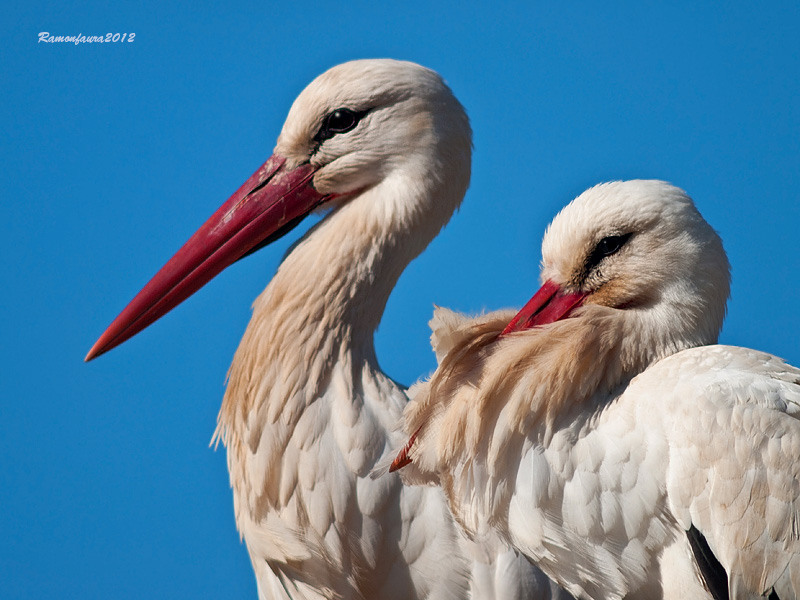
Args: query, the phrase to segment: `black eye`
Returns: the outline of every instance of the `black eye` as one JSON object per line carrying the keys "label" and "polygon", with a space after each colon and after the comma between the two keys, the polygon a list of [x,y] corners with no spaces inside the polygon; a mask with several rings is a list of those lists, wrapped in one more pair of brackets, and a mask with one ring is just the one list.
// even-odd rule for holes
{"label": "black eye", "polygon": [[630,236],[628,233],[627,235],[611,236],[604,238],[598,242],[595,250],[603,256],[608,256],[613,254],[620,250],[621,248]]}
{"label": "black eye", "polygon": [[587,270],[591,269],[598,265],[603,259],[616,253],[622,248],[632,235],[631,233],[621,235],[609,236],[602,239],[598,242],[587,259]]}
{"label": "black eye", "polygon": [[347,108],[339,108],[326,115],[320,129],[313,139],[317,142],[320,143],[332,137],[337,134],[349,132],[356,127],[359,122],[369,111],[367,110],[358,112]]}
{"label": "black eye", "polygon": [[327,116],[325,125],[328,131],[335,133],[343,133],[349,131],[354,128],[358,121],[357,120],[355,113],[347,109],[340,109],[331,113]]}

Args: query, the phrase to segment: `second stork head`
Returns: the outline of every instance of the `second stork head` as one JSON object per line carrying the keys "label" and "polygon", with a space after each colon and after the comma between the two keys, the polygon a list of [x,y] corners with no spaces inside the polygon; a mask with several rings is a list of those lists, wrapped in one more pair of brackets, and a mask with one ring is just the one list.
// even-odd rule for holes
{"label": "second stork head", "polygon": [[391,471],[416,463],[404,477],[410,482],[431,482],[431,473],[446,471],[442,464],[457,465],[463,456],[474,456],[479,445],[489,443],[497,415],[503,410],[507,427],[519,430],[542,428],[548,433],[559,419],[597,393],[604,394],[646,369],[652,363],[687,348],[715,343],[722,325],[730,286],[729,264],[720,239],[682,190],[658,180],[638,180],[601,184],[584,192],[557,215],[545,233],[542,246],[541,288],[511,320],[507,311],[469,319],[442,312],[435,317],[434,346],[442,362],[429,383],[415,387],[414,400],[405,410],[405,428],[411,439],[394,461]]}
{"label": "second stork head", "polygon": [[629,342],[639,345],[634,351],[646,354],[649,362],[686,348],[716,342],[723,321],[730,288],[729,264],[719,236],[702,217],[689,197],[679,188],[658,180],[635,180],[602,184],[589,189],[564,208],[547,228],[542,245],[541,289],[505,328],[505,334],[560,320],[582,306],[586,312],[593,305],[616,309],[618,317],[630,323]]}

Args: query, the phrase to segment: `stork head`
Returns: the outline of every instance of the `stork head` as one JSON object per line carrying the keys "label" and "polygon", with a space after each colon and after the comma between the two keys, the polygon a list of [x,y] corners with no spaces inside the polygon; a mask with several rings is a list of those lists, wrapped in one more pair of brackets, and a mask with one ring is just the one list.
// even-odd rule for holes
{"label": "stork head", "polygon": [[431,175],[435,178],[452,178],[448,183],[458,190],[456,206],[468,186],[471,143],[471,133],[466,113],[437,73],[413,63],[391,60],[359,60],[336,66],[315,79],[298,97],[291,108],[275,148],[275,153],[286,157],[290,169],[307,162],[315,169],[314,186],[321,194],[336,195],[352,194],[379,184],[398,172],[408,172],[414,176]]}
{"label": "stork head", "polygon": [[359,60],[336,66],[315,79],[300,95],[291,108],[272,156],[225,202],[154,277],[115,320],[87,354],[87,361],[117,346],[171,310],[232,263],[284,235],[316,208],[336,208],[360,198],[386,228],[422,228],[419,252],[452,215],[466,192],[470,177],[471,133],[466,113],[440,77],[432,71],[412,63],[390,60]]}
{"label": "stork head", "polygon": [[648,345],[656,358],[686,348],[715,342],[722,325],[730,289],[729,264],[719,237],[697,210],[692,200],[681,190],[664,182],[653,180],[635,180],[602,184],[587,190],[562,210],[548,227],[542,243],[542,288],[509,324],[503,334],[555,321],[570,315],[582,306],[598,305],[625,312],[643,345]]}
{"label": "stork head", "polygon": [[405,430],[411,437],[389,468],[397,470],[413,462],[416,466],[405,476],[409,482],[436,482],[441,464],[457,464],[465,452],[472,457],[481,441],[507,439],[493,429],[502,409],[504,429],[513,429],[534,421],[551,425],[564,408],[589,397],[599,389],[612,390],[625,377],[633,377],[655,361],[687,348],[716,342],[723,321],[730,282],[728,261],[720,239],[683,191],[662,181],[634,181],[601,184],[583,193],[558,214],[545,233],[542,250],[542,288],[509,323],[505,311],[470,320],[439,317],[439,322],[449,321],[447,332],[434,333],[434,339],[445,339],[450,349],[430,381],[411,388],[412,401],[405,410]]}

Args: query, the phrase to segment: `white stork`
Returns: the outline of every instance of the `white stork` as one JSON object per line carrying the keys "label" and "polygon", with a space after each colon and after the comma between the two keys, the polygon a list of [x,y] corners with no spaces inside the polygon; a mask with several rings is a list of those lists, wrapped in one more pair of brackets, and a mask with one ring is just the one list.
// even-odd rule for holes
{"label": "white stork", "polygon": [[749,349],[716,345],[729,291],[729,265],[720,240],[683,191],[659,181],[630,181],[600,185],[579,196],[554,219],[543,238],[542,288],[514,319],[508,310],[472,319],[441,309],[432,319],[434,345],[441,363],[431,380],[409,390],[412,400],[405,412],[405,431],[412,437],[393,463],[410,483],[441,484],[457,521],[471,535],[491,528],[577,597],[595,599],[657,599],[798,598],[800,580],[800,371],[771,355]]}
{"label": "white stork", "polygon": [[407,401],[405,390],[379,370],[372,339],[390,293],[405,266],[426,247],[461,203],[470,178],[471,130],[463,108],[437,73],[411,63],[388,60],[359,60],[334,67],[313,81],[294,102],[272,155],[157,274],[103,334],[87,356],[87,361],[123,342],[188,297],[227,266],[289,230],[317,207],[331,212],[295,245],[254,305],[252,318],[233,361],[215,436],[226,444],[237,526],[249,549],[261,598],[457,599],[467,597],[550,598],[550,583],[534,566],[495,539],[476,545],[460,536],[439,490],[404,487],[398,477],[373,480],[367,476],[381,456],[401,441],[397,426]]}

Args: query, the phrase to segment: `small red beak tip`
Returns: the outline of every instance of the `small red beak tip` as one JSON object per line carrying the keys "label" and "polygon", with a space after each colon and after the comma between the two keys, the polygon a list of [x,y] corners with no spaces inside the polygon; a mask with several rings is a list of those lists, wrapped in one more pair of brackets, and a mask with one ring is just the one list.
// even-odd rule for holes
{"label": "small red beak tip", "polygon": [[412,462],[409,456],[410,451],[414,444],[421,428],[412,434],[406,444],[391,464],[389,470],[390,473],[398,470],[406,466]]}
{"label": "small red beak tip", "polygon": [[87,363],[95,359],[109,351],[109,350],[115,346],[110,346],[107,341],[104,340],[104,336],[101,336],[94,344],[89,351],[85,357],[83,362]]}
{"label": "small red beak tip", "polygon": [[101,353],[97,351],[95,347],[93,346],[87,354],[84,359],[84,362],[87,363],[89,362],[101,354]]}
{"label": "small red beak tip", "polygon": [[394,472],[406,466],[412,462],[405,454],[405,451],[393,461],[389,468],[390,473]]}

